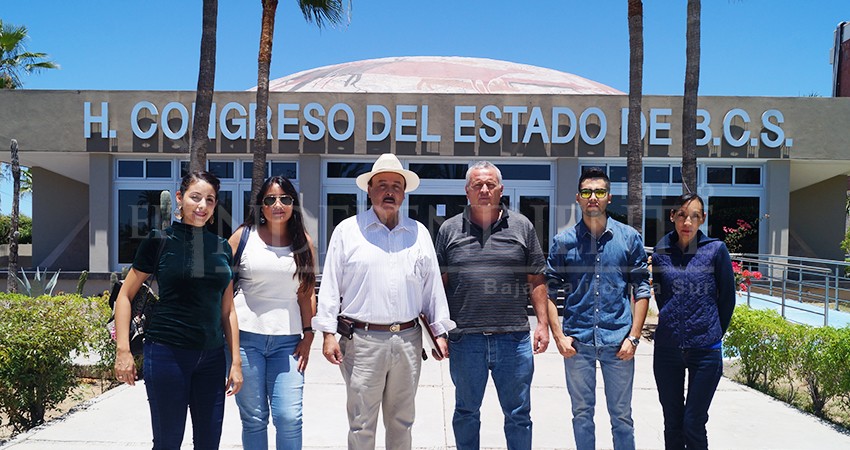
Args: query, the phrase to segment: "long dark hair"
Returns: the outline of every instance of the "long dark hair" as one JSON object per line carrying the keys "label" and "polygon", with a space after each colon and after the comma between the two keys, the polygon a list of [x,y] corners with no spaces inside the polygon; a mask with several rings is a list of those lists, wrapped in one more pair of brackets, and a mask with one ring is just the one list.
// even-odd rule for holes
{"label": "long dark hair", "polygon": [[307,234],[304,227],[300,202],[298,194],[291,182],[287,178],[280,176],[273,176],[266,179],[260,188],[254,203],[251,207],[251,211],[242,225],[244,227],[253,227],[262,217],[262,200],[267,194],[273,184],[277,185],[288,195],[293,198],[292,215],[286,225],[288,234],[292,240],[293,257],[296,264],[296,272],[292,277],[297,277],[300,283],[298,291],[302,293],[312,291],[315,287],[316,278],[315,271],[314,256],[307,239]]}

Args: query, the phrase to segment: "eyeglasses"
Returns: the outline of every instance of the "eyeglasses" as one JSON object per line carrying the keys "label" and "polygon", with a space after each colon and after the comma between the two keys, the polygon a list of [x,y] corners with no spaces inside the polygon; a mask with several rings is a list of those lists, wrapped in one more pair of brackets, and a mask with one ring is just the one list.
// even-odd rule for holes
{"label": "eyeglasses", "polygon": [[608,195],[608,189],[581,189],[579,192],[580,197],[584,199],[589,199],[593,194],[598,199],[602,199]]}
{"label": "eyeglasses", "polygon": [[287,195],[273,196],[275,195],[270,195],[263,198],[262,201],[263,205],[268,206],[272,206],[279,200],[281,204],[285,206],[289,206],[293,204],[295,200],[291,196]]}

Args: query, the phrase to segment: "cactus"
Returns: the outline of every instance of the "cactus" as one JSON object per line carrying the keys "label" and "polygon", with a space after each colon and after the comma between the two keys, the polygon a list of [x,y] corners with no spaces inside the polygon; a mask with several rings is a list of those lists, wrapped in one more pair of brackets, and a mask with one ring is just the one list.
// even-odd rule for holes
{"label": "cactus", "polygon": [[82,271],[78,280],[77,286],[76,293],[81,296],[83,295],[83,290],[86,283],[89,272],[87,270],[83,270],[85,271]]}
{"label": "cactus", "polygon": [[168,227],[170,223],[171,209],[171,195],[169,190],[163,190],[160,195],[160,203],[161,225],[161,229],[164,229]]}

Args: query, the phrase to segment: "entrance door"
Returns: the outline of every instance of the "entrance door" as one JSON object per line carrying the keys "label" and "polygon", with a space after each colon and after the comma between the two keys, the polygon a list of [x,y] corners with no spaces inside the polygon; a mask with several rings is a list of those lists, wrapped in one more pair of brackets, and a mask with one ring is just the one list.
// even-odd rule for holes
{"label": "entrance door", "polygon": [[467,203],[467,199],[465,195],[444,194],[409,194],[407,198],[408,208],[408,216],[413,219],[423,223],[431,235],[432,241],[436,241],[436,236],[440,226],[445,220],[462,212],[464,207]]}

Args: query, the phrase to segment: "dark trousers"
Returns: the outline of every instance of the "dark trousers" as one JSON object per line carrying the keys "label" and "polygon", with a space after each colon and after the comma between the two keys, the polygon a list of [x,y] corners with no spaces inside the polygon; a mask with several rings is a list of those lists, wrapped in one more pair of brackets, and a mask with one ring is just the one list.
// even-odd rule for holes
{"label": "dark trousers", "polygon": [[147,341],[144,346],[144,379],[150,408],[154,450],[179,450],[184,437],[187,412],[187,408],[191,415],[193,431],[193,443],[196,450],[214,450],[219,448],[224,410],[225,384],[225,356],[223,347],[213,350],[190,350]]}
{"label": "dark trousers", "polygon": [[[654,349],[653,366],[660,402],[663,408],[665,449],[708,449],[706,426],[709,407],[722,374],[722,358],[720,349],[682,349],[671,347],[661,347],[656,345]],[[687,397],[685,397],[685,375],[687,371]]]}

